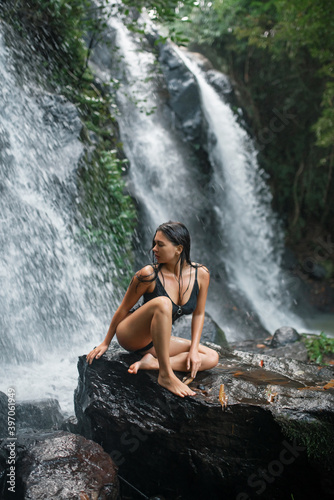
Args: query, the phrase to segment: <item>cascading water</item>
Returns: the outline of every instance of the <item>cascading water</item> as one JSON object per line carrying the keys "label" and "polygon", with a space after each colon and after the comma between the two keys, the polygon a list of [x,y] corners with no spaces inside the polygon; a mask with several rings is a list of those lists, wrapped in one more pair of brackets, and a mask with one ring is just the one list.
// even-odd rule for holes
{"label": "cascading water", "polygon": [[[132,194],[138,201],[141,213],[141,226],[149,229],[143,233],[147,249],[150,244],[149,236],[159,223],[171,219],[182,220],[189,228],[192,234],[196,258],[214,270],[225,268],[226,274],[222,279],[214,271],[207,309],[226,332],[229,339],[244,338],[254,334],[254,329],[250,332],[247,326],[232,318],[227,319],[219,303],[227,296],[221,294],[227,278],[229,293],[238,305],[239,298],[258,315],[263,326],[272,332],[280,326],[288,324],[297,328],[303,328],[302,321],[289,310],[290,297],[280,265],[282,242],[279,226],[270,208],[270,194],[257,165],[257,153],[248,136],[238,123],[230,108],[207,82],[196,65],[175,47],[176,52],[196,78],[202,95],[202,108],[208,123],[209,131],[208,151],[213,172],[211,183],[214,193],[204,194],[201,186],[200,175],[194,171],[194,163],[184,143],[166,118],[156,82],[155,57],[150,51],[144,50],[123,25],[112,20],[112,25],[117,34],[116,43],[119,49],[121,64],[116,75],[123,82],[117,95],[121,115],[119,120],[123,145],[130,162],[129,185]],[[206,207],[215,213],[218,223],[209,225],[201,216]]]}
{"label": "cascading water", "polygon": [[48,396],[58,398],[64,411],[72,411],[73,392],[77,379],[76,361],[78,356],[85,352],[104,336],[111,313],[105,310],[111,294],[110,287],[96,283],[95,277],[98,271],[92,268],[83,249],[76,242],[73,217],[76,197],[75,172],[83,152],[83,146],[79,139],[81,124],[74,106],[61,97],[52,95],[26,81],[18,82],[14,61],[0,36],[0,170],[1,174],[0,223],[0,271],[1,385],[0,390],[7,392],[8,387],[15,387],[18,399],[36,399]]}
{"label": "cascading water", "polygon": [[281,263],[283,247],[283,233],[271,209],[271,195],[260,171],[257,160],[257,152],[250,138],[238,122],[230,107],[207,81],[199,66],[176,47],[176,51],[196,78],[201,92],[202,106],[209,128],[209,138],[211,137],[209,148],[215,188],[215,209],[219,213],[220,227],[226,241],[224,260],[229,282],[245,295],[266,328],[272,332],[287,322],[298,329],[305,329],[304,323],[289,310],[289,296],[287,286],[287,278],[282,270]]}
{"label": "cascading water", "polygon": [[191,165],[187,157],[187,152],[182,142],[178,140],[175,131],[171,130],[164,120],[154,67],[156,62],[154,54],[149,51],[141,50],[140,46],[129,33],[125,26],[120,22],[113,20],[111,25],[117,32],[116,44],[120,53],[120,62],[116,75],[123,82],[117,94],[117,103],[121,111],[118,121],[120,127],[123,146],[131,165],[128,182],[131,192],[140,205],[140,210],[144,211],[143,220],[148,226],[147,234],[152,235],[154,230],[160,223],[169,219],[179,218],[182,211],[189,220],[195,219],[206,200],[201,194],[194,175],[190,175]]}

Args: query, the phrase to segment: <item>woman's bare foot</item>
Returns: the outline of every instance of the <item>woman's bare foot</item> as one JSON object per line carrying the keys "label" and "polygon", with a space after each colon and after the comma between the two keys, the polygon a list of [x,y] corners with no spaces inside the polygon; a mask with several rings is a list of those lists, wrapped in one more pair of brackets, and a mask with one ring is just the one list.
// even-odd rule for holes
{"label": "woman's bare foot", "polygon": [[[158,382],[159,384],[171,392],[181,397],[191,395],[195,395],[197,394],[193,391],[185,384],[178,379],[173,372],[170,376],[163,376],[159,373]],[[159,370],[159,365],[158,360],[151,353],[147,353],[138,361],[134,363],[128,368],[128,372],[132,374],[137,374],[139,369],[150,370]]]}
{"label": "woman's bare foot", "polygon": [[139,369],[150,370],[159,369],[159,366],[158,361],[152,354],[148,353],[147,353],[138,361],[134,363],[128,368],[128,372],[132,374],[137,374],[137,373]]}
{"label": "woman's bare foot", "polygon": [[186,385],[177,378],[175,374],[174,374],[170,376],[163,376],[159,374],[158,381],[159,384],[171,392],[181,397],[187,396],[190,395],[195,395],[197,394],[193,391]]}

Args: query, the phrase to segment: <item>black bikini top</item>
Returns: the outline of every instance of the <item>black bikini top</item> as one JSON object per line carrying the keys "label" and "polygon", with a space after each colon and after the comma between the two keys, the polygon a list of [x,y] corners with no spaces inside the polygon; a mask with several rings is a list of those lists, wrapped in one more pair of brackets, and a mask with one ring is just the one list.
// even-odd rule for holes
{"label": "black bikini top", "polygon": [[182,305],[175,304],[169,296],[157,275],[155,289],[151,292],[147,292],[143,294],[144,303],[148,302],[154,298],[161,296],[166,296],[171,300],[172,304],[172,321],[173,323],[179,318],[183,315],[187,315],[192,314],[196,307],[197,303],[197,297],[199,292],[199,288],[197,278],[197,267],[195,273],[195,278],[192,291],[188,301]]}

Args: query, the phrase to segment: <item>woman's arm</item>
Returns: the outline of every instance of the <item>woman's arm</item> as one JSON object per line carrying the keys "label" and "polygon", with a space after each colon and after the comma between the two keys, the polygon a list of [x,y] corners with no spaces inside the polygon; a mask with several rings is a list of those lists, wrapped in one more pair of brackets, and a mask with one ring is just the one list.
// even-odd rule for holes
{"label": "woman's arm", "polygon": [[132,279],[121,303],[114,314],[112,319],[106,336],[102,343],[90,352],[87,356],[87,361],[90,365],[94,358],[99,358],[105,353],[116,332],[117,327],[121,322],[121,321],[127,317],[131,308],[137,303],[140,298],[148,289],[152,285],[152,281],[143,281],[141,280],[152,276],[152,266],[145,266],[145,267],[135,274],[135,275]]}
{"label": "woman's arm", "polygon": [[195,311],[193,312],[191,330],[191,345],[187,361],[187,370],[191,369],[191,377],[195,377],[200,366],[201,362],[198,350],[203,328],[205,316],[205,307],[207,296],[210,279],[210,274],[206,267],[198,267],[198,277],[199,291],[197,299],[197,303]]}

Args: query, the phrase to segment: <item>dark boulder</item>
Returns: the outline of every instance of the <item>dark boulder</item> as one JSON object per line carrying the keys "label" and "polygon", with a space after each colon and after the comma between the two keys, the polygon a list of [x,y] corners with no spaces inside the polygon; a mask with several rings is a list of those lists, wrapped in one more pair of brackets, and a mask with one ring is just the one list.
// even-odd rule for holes
{"label": "dark boulder", "polygon": [[16,404],[16,413],[17,431],[25,429],[32,429],[36,430],[41,429],[53,429],[58,430],[62,425],[64,421],[64,416],[62,413],[58,400],[49,398],[51,399],[47,399],[36,401],[26,401]]}
{"label": "dark boulder", "polygon": [[[119,496],[119,489],[117,475],[117,468],[109,456],[99,445],[80,436],[68,432],[56,430],[60,427],[69,427],[76,428],[74,417],[65,421],[60,409],[58,401],[53,399],[37,401],[16,402],[14,410],[8,403],[7,395],[0,392],[0,498],[6,500],[37,500],[41,499],[56,500],[79,499],[116,500]],[[15,428],[9,425],[9,416],[11,422],[15,422]]]}
{"label": "dark boulder", "polygon": [[[80,432],[87,437],[101,444],[119,466],[121,476],[149,495],[162,494],[168,499],[236,498],[240,500],[257,497],[269,499],[305,498],[315,495],[325,498],[333,492],[332,485],[324,487],[324,479],[330,482],[333,471],[333,430],[334,390],[327,384],[333,377],[333,371],[288,359],[279,359],[269,356],[217,348],[221,355],[220,364],[213,370],[199,374],[191,386],[197,393],[195,397],[179,398],[157,385],[157,372],[140,371],[136,376],[127,372],[128,365],[140,357],[125,352],[115,343],[103,357],[88,366],[83,355],[78,359],[79,381],[75,394],[75,406]],[[218,400],[222,385],[228,398],[226,407]]]}
{"label": "dark boulder", "polygon": [[176,126],[181,129],[186,140],[191,141],[200,139],[202,132],[203,121],[204,119],[201,107],[201,101],[198,86],[195,78],[179,56],[168,43],[161,48],[159,59],[169,94],[168,104],[170,108],[175,115]]}
{"label": "dark boulder", "polygon": [[[1,485],[1,498],[10,499],[40,500],[38,499],[59,500],[77,499],[116,500],[120,497],[117,475],[117,469],[110,457],[99,445],[80,436],[68,433],[64,431],[48,432],[32,432],[20,434],[16,441],[2,440],[0,447],[0,462],[6,475]],[[12,490],[8,480],[10,472],[8,461],[8,454],[15,451],[16,455],[14,468]]]}
{"label": "dark boulder", "polygon": [[[203,332],[201,338],[201,342],[211,342],[222,346],[227,347],[227,341],[224,332],[212,318],[206,313],[205,316],[203,328]],[[191,339],[191,323],[192,319],[191,315],[186,315],[177,320],[173,326],[172,331],[172,335],[188,339]]]}
{"label": "dark boulder", "polygon": [[288,326],[283,326],[281,327],[275,331],[273,337],[271,341],[271,347],[278,347],[283,346],[290,343],[293,343],[300,340],[301,338],[297,331],[293,328]]}

